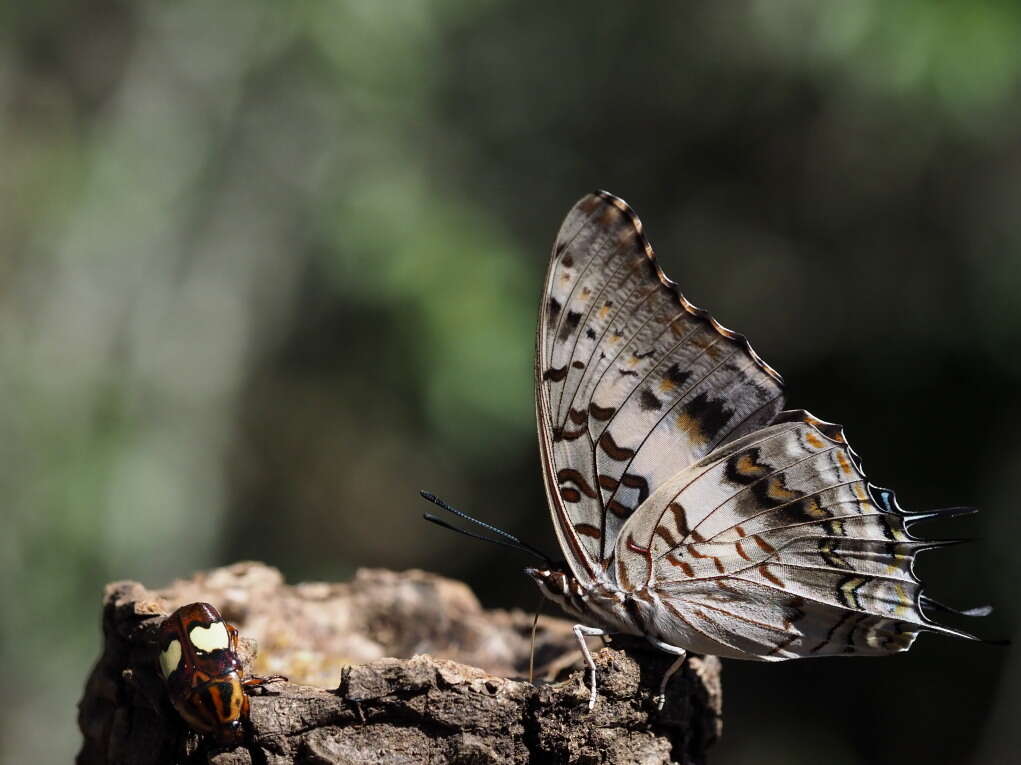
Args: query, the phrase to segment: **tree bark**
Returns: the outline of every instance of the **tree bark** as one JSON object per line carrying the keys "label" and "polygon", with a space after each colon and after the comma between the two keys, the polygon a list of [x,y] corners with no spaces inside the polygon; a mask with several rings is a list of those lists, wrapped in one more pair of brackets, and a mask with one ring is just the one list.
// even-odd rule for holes
{"label": "tree bark", "polygon": [[[588,681],[569,622],[544,616],[536,636],[536,684],[527,682],[532,617],[528,613],[483,610],[466,585],[419,571],[360,570],[351,583],[285,585],[278,571],[258,563],[241,563],[204,573],[153,592],[134,582],[113,583],[106,588],[103,611],[104,650],[89,678],[79,708],[79,725],[85,737],[78,764],[121,763],[152,765],[177,762],[250,763],[701,763],[721,728],[719,662],[713,657],[692,656],[670,683],[666,707],[658,712],[651,698],[671,657],[645,648],[641,641],[615,641],[595,653],[599,694],[595,710],[588,711]],[[162,619],[178,606],[195,601],[209,601],[242,630],[241,652],[248,671],[261,675],[282,674],[291,679],[251,698],[251,725],[244,747],[217,752],[186,728],[171,706],[156,667],[154,635]]]}

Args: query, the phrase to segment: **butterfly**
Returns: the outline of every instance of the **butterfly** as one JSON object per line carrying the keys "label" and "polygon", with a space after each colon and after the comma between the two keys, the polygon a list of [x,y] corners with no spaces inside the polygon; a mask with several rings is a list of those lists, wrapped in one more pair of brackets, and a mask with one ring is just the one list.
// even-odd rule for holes
{"label": "butterfly", "polygon": [[[640,637],[676,658],[661,679],[656,701],[662,708],[669,678],[680,668],[688,652],[766,661],[833,655],[877,656],[907,651],[921,630],[976,640],[975,636],[933,622],[922,608],[985,616],[989,608],[955,611],[925,596],[912,568],[918,551],[954,543],[917,539],[909,529],[919,521],[973,512],[973,508],[956,507],[919,513],[903,510],[892,492],[869,482],[841,427],[799,410],[784,410],[782,376],[753,350],[748,340],[688,301],[659,267],[638,216],[621,199],[602,191],[585,196],[571,209],[560,228],[546,275],[536,339],[535,399],[542,472],[553,523],[566,564],[525,569],[543,593],[579,622],[573,627],[591,675],[589,709],[597,699],[596,669],[584,636],[622,633]],[[484,524],[518,547],[542,555],[512,536]]]}

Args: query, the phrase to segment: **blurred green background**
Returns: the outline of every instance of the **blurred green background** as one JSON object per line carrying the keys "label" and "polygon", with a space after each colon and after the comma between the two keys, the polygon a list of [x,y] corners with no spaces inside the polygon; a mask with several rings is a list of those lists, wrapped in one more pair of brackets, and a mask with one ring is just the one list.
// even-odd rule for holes
{"label": "blurred green background", "polygon": [[[0,661],[7,691],[0,738],[3,762],[67,762],[78,746],[74,707],[99,646],[99,603],[104,582],[131,577],[155,587],[200,568],[253,557],[279,566],[290,580],[347,578],[357,566],[420,567],[468,580],[487,605],[533,607],[536,597],[516,555],[473,544],[420,522],[424,487],[549,549],[555,545],[539,477],[531,396],[534,321],[545,262],[560,220],[578,196],[601,187],[627,199],[642,216],[667,272],[726,325],[750,334],[758,351],[787,376],[790,403],[845,425],[873,480],[894,487],[909,509],[976,503],[984,513],[930,531],[981,540],[922,560],[932,594],[960,606],[994,602],[999,612],[976,629],[994,638],[1009,635],[1017,621],[1021,383],[1021,8],[1017,3],[769,0],[719,3],[465,0],[442,2],[36,0],[0,4],[0,365],[4,534],[0,534]],[[925,636],[907,657],[725,666],[725,730],[714,763],[977,763],[1018,761],[1021,668],[1015,651]]]}

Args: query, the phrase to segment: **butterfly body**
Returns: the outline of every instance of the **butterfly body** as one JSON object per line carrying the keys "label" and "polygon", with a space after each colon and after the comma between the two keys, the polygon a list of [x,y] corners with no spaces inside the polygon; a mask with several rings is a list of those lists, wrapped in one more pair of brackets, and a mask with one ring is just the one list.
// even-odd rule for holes
{"label": "butterfly body", "polygon": [[570,573],[556,569],[525,568],[525,572],[536,582],[545,597],[560,606],[566,613],[586,623],[596,622],[613,632],[641,636],[645,634],[643,627],[646,617],[642,603],[648,592],[629,592],[608,581],[597,582],[591,585],[583,584]]}
{"label": "butterfly body", "polygon": [[[904,512],[890,492],[869,482],[841,427],[799,410],[783,411],[783,378],[754,352],[747,340],[690,303],[661,271],[639,219],[623,201],[603,191],[579,200],[560,228],[547,274],[536,340],[536,405],[541,463],[554,526],[569,570],[528,569],[542,591],[579,621],[578,636],[616,632],[642,636],[657,647],[683,658],[685,651],[767,661],[830,655],[881,655],[906,651],[921,630],[972,637],[929,621],[913,563],[918,550],[940,545],[912,537],[909,526],[933,514]],[[593,677],[591,705],[595,700],[594,665],[582,641]]]}

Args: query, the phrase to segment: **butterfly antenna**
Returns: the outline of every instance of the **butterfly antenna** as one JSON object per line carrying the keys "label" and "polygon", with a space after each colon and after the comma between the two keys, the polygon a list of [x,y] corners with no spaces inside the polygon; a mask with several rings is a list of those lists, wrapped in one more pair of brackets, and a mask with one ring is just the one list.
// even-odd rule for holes
{"label": "butterfly antenna", "polygon": [[451,506],[430,492],[420,491],[421,496],[428,501],[458,517],[473,523],[501,537],[496,539],[471,532],[453,525],[430,513],[423,514],[424,519],[440,526],[472,538],[505,546],[525,552],[538,558],[549,565],[552,559],[546,554],[505,531],[473,517]]}

